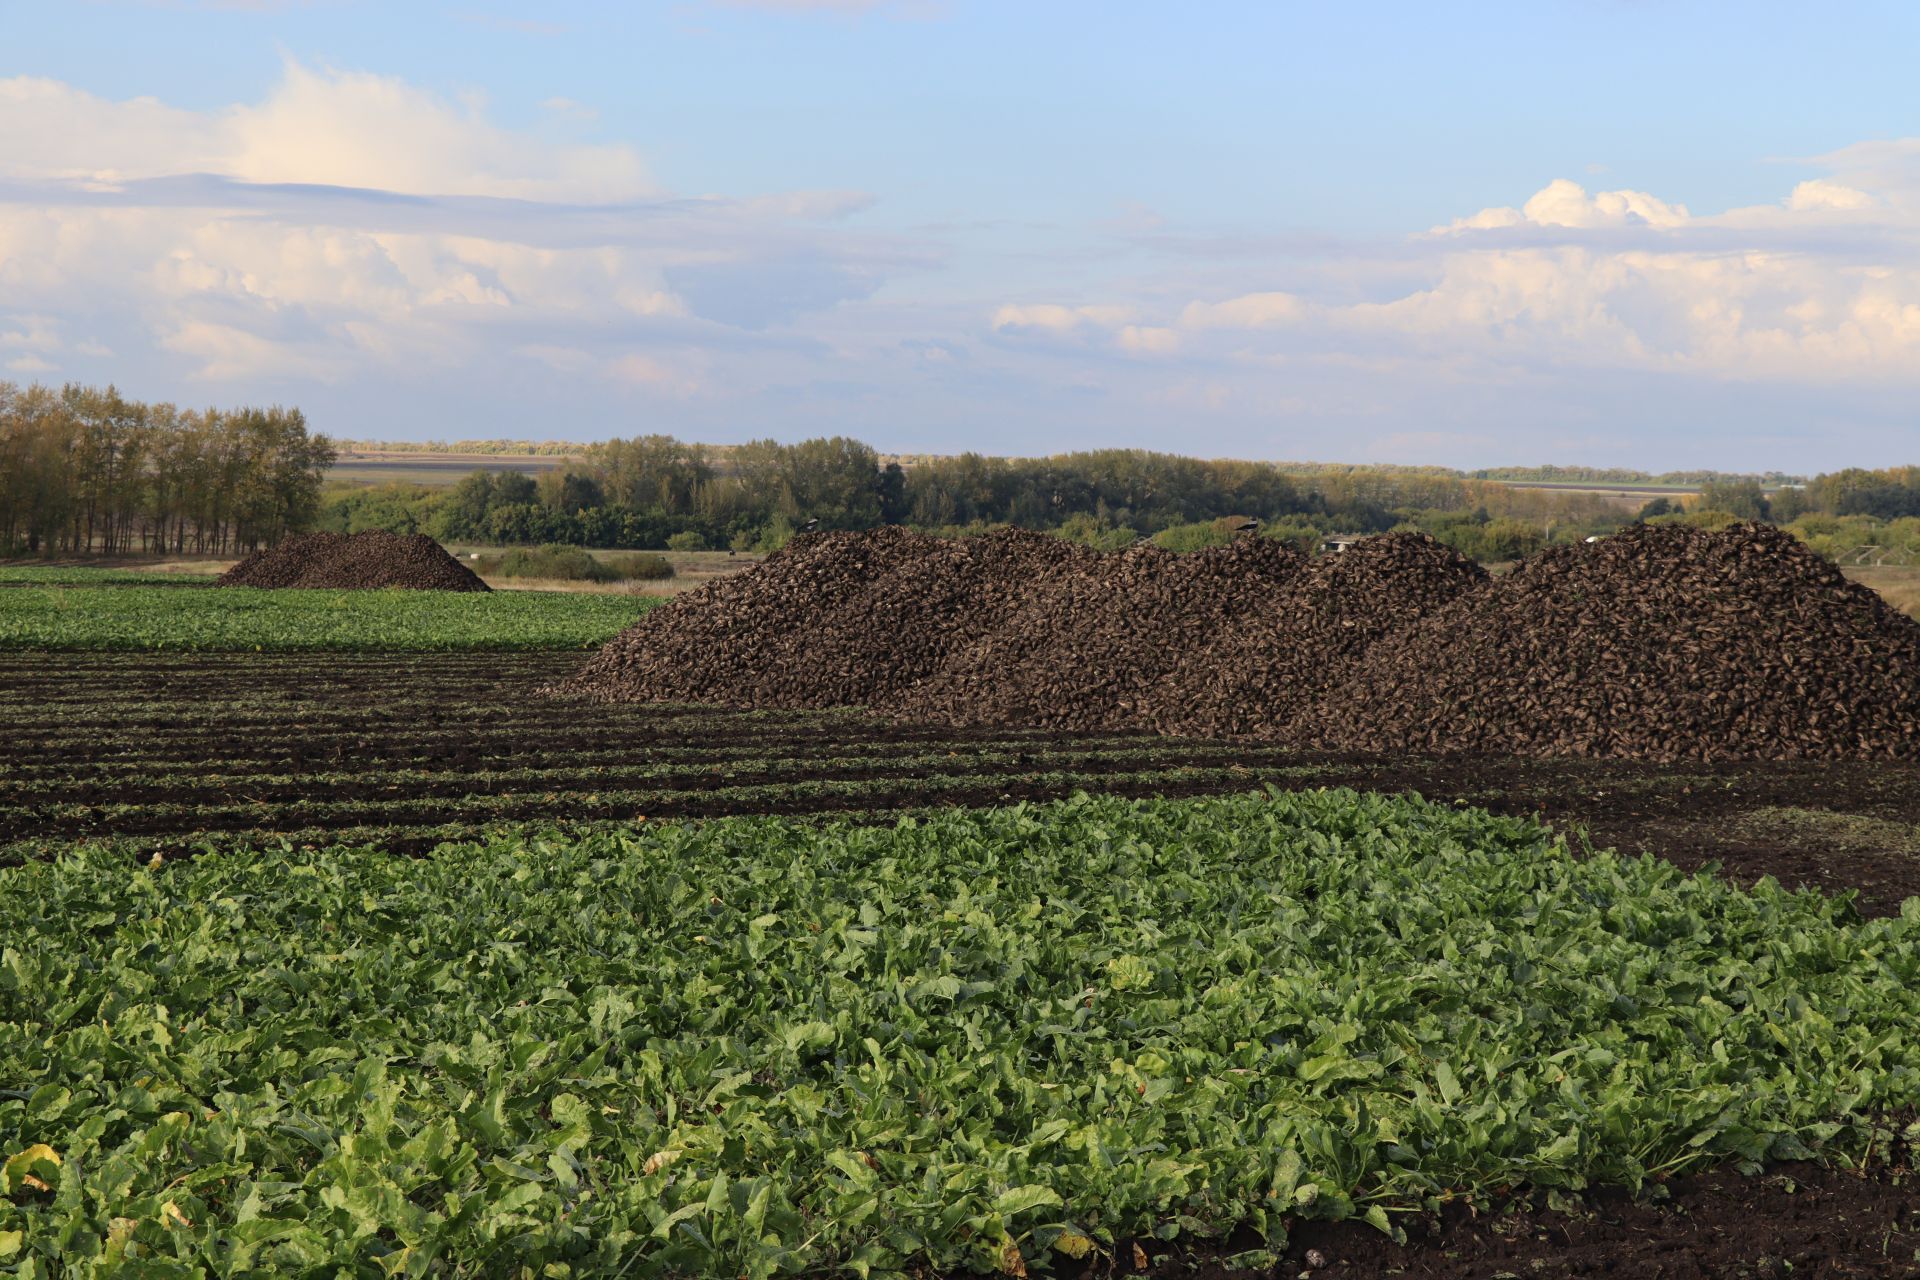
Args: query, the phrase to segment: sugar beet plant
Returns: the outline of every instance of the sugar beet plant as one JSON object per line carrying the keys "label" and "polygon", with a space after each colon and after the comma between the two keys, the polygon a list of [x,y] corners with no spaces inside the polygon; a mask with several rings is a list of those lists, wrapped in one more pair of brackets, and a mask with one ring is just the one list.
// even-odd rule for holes
{"label": "sugar beet plant", "polygon": [[7,871],[0,899],[0,1259],[29,1275],[258,1276],[629,1276],[975,1268],[1021,1273],[1137,1235],[1165,1239],[1247,1225],[1277,1240],[1291,1218],[1361,1216],[1390,1231],[1398,1211],[1507,1186],[1639,1185],[1699,1163],[1860,1154],[1885,1140],[1872,1121],[1920,1101],[1920,901],[1899,918],[1858,923],[1845,904],[1764,884],[1751,893],[1647,859],[1577,858],[1534,824],[1412,801],[1325,791],[1178,802],[1079,799],[864,828],[740,818],[572,840],[525,835],[409,859],[369,850],[226,852],[153,869],[96,850]]}
{"label": "sugar beet plant", "polygon": [[0,591],[0,649],[132,651],[403,652],[596,648],[660,601],[655,597],[533,592],[470,593],[398,590],[265,590],[175,585],[15,586]]}

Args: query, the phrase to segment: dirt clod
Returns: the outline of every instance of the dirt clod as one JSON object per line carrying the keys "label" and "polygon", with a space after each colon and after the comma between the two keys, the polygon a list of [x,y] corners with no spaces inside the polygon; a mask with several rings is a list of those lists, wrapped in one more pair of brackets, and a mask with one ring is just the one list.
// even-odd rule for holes
{"label": "dirt clod", "polygon": [[214,585],[268,588],[375,589],[392,587],[421,590],[484,592],[491,588],[431,538],[422,534],[402,535],[379,531],[365,531],[349,535],[321,532],[292,537],[268,549],[252,553],[222,575]]}

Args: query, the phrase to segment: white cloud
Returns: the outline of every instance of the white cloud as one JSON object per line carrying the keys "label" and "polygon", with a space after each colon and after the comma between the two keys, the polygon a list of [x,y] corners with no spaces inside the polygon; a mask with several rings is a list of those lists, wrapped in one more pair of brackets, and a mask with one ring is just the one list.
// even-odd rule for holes
{"label": "white cloud", "polygon": [[57,81],[22,77],[0,81],[0,176],[22,179],[79,179],[103,186],[181,174],[212,173],[247,183],[306,183],[425,195],[462,195],[595,203],[642,199],[658,194],[638,153],[630,147],[569,142],[495,127],[475,107],[458,106],[396,78],[355,72],[316,70],[289,59],[278,87],[263,101],[205,114],[177,109],[147,98],[112,103]]}
{"label": "white cloud", "polygon": [[1188,305],[1181,314],[1180,323],[1186,327],[1197,329],[1222,328],[1258,328],[1294,324],[1306,318],[1310,308],[1301,298],[1286,292],[1273,291],[1243,295],[1219,303],[1195,302]]}
{"label": "white cloud", "polygon": [[1629,190],[1598,192],[1591,196],[1579,184],[1567,179],[1556,179],[1531,197],[1520,209],[1494,206],[1435,230],[1435,234],[1525,226],[1579,228],[1632,226],[1675,227],[1685,224],[1690,216],[1685,204],[1670,204],[1648,193]]}
{"label": "white cloud", "polygon": [[[375,370],[406,378],[462,367],[494,350],[600,348],[585,367],[610,385],[633,384],[632,348],[674,332],[714,339],[744,313],[761,326],[866,294],[910,260],[875,237],[825,227],[871,203],[860,191],[776,192],[746,200],[661,198],[633,147],[576,143],[554,134],[557,124],[515,131],[492,124],[478,105],[453,103],[392,77],[319,70],[289,60],[279,84],[260,102],[195,113],[144,98],[112,103],[51,79],[0,79],[0,300],[17,311],[37,313],[45,351],[58,350],[58,316],[90,334],[85,354],[146,352],[205,381],[335,379]],[[755,310],[715,282],[784,281],[780,298]],[[682,276],[718,309],[705,319],[668,278]],[[551,113],[578,113],[577,103],[549,102]],[[702,381],[675,375],[676,395]]]}
{"label": "white cloud", "polygon": [[1872,197],[1863,192],[1837,183],[1817,179],[1800,182],[1786,200],[1787,209],[1796,212],[1805,212],[1819,210],[1856,210],[1870,208],[1876,203]]}
{"label": "white cloud", "polygon": [[1140,354],[1163,355],[1179,350],[1180,342],[1179,334],[1169,327],[1128,325],[1122,328],[1116,337],[1121,349]]}
{"label": "white cloud", "polygon": [[1125,325],[1134,314],[1131,308],[1114,306],[1088,306],[1072,307],[1056,304],[1002,305],[994,312],[991,323],[995,330],[1018,329],[1034,329],[1065,333],[1087,326],[1110,329]]}
{"label": "white cloud", "polygon": [[[1391,343],[1429,358],[1462,357],[1496,362],[1495,366],[1627,368],[1718,377],[1819,382],[1863,378],[1920,384],[1920,218],[1868,190],[1835,180],[1805,180],[1778,203],[1703,216],[1649,193],[1627,190],[1590,193],[1574,182],[1558,178],[1517,208],[1492,207],[1428,233],[1435,250],[1425,287],[1369,302],[1312,302],[1293,292],[1271,291],[1192,301],[1179,312],[1178,325],[1188,332],[1283,330],[1274,340],[1360,350]],[[1262,348],[1241,346],[1241,358],[1258,358]]]}
{"label": "white cloud", "polygon": [[37,355],[27,354],[7,361],[6,367],[11,371],[24,374],[36,374],[54,371],[57,366]]}
{"label": "white cloud", "polygon": [[608,370],[612,376],[627,384],[673,396],[684,397],[695,395],[702,389],[700,380],[689,366],[689,361],[683,356],[676,361],[636,352],[621,356],[608,363]]}

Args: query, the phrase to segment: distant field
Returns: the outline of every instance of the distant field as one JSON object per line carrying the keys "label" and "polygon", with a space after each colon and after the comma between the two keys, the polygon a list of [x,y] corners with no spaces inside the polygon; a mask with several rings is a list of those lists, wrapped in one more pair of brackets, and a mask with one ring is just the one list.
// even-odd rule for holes
{"label": "distant field", "polygon": [[[649,551],[663,557],[675,568],[675,578],[633,584],[649,595],[664,596],[676,595],[705,585],[711,581],[740,572],[761,562],[766,556],[758,552],[703,551],[699,552]],[[630,589],[625,583],[604,584],[486,576],[482,577],[497,590],[546,590],[593,593],[618,593]],[[497,545],[454,543],[446,548],[461,561],[470,563],[476,557],[490,558],[502,555],[513,548]],[[631,550],[588,549],[597,558],[618,557],[632,554]]]}
{"label": "distant field", "polygon": [[1843,571],[1848,578],[1867,586],[1882,596],[1889,604],[1912,617],[1920,618],[1920,567],[1884,566],[1847,567]]}
{"label": "distant field", "polygon": [[476,470],[536,475],[573,464],[577,458],[561,455],[514,455],[353,451],[343,452],[327,475],[328,482],[376,484],[401,483],[435,486],[449,486]]}
{"label": "distant field", "polygon": [[1500,484],[1516,489],[1549,490],[1564,493],[1597,496],[1627,510],[1637,511],[1655,497],[1675,498],[1691,496],[1699,492],[1696,487],[1676,486],[1608,484],[1568,482],[1495,481]]}

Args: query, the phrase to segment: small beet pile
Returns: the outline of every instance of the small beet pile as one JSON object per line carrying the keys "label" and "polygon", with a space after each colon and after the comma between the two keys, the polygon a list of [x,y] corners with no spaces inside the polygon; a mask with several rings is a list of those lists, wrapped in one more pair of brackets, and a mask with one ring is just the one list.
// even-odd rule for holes
{"label": "small beet pile", "polygon": [[267,549],[253,552],[221,576],[214,585],[266,588],[371,589],[392,588],[447,591],[484,592],[491,588],[426,534],[401,535],[380,531],[366,531],[349,535],[321,532],[295,536]]}
{"label": "small beet pile", "polygon": [[801,537],[756,569],[683,596],[645,615],[554,691],[611,701],[664,701],[789,708],[856,706],[930,723],[1248,737],[1326,750],[1683,759],[1802,758],[1920,758],[1920,627],[1785,534],[1762,524],[1715,530],[1639,525],[1597,543],[1549,549],[1497,580],[1425,534],[1387,534],[1309,562],[1276,542],[1253,539],[1181,556],[1144,545],[1109,554],[1020,530],[953,542],[893,529]]}

